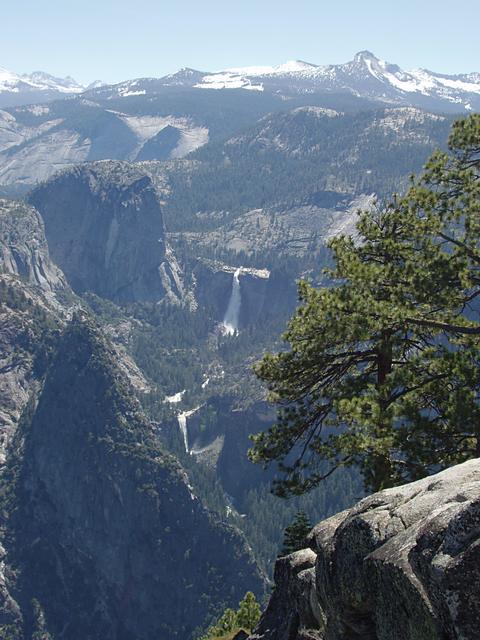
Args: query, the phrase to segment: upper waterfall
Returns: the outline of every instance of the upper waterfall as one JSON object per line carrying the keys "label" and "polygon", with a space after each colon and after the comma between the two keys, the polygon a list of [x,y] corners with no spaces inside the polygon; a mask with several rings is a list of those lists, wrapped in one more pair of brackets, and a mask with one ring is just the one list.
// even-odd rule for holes
{"label": "upper waterfall", "polygon": [[241,268],[238,268],[233,275],[231,296],[229,302],[223,321],[224,329],[226,334],[233,335],[239,330],[239,317],[241,305],[241,293],[239,276],[240,278]]}
{"label": "upper waterfall", "polygon": [[177,415],[177,419],[181,434],[182,434],[185,449],[186,453],[189,453],[187,422],[188,412],[182,412]]}

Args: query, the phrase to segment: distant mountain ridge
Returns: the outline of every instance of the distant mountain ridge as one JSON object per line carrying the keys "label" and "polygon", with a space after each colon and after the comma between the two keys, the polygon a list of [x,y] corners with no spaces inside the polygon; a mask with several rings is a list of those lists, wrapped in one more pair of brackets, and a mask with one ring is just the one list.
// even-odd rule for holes
{"label": "distant mountain ridge", "polygon": [[98,81],[92,83],[87,86],[79,83],[71,77],[59,78],[42,71],[36,71],[30,74],[19,74],[12,72],[0,67],[0,106],[16,106],[36,102],[49,101],[78,94],[83,92],[88,89],[99,85]]}
{"label": "distant mountain ridge", "polygon": [[205,72],[189,68],[185,68],[159,79],[143,78],[124,82],[114,85],[106,85],[87,93],[93,96],[112,99],[121,96],[144,95],[170,87],[178,87],[200,89],[241,89],[250,91],[269,92],[289,97],[301,94],[326,94],[345,93],[390,104],[412,106],[447,111],[479,110],[480,106],[480,73],[470,73],[451,75],[420,69],[405,71],[398,66],[380,59],[367,50],[356,54],[353,60],[342,64],[318,65],[298,60],[292,61],[276,66],[258,66],[231,68],[214,72]]}
{"label": "distant mountain ridge", "polygon": [[413,106],[447,112],[475,111],[480,109],[480,72],[450,75],[423,69],[406,70],[379,58],[368,50],[357,53],[351,61],[339,64],[319,65],[299,60],[290,61],[276,66],[253,66],[230,68],[214,72],[183,68],[176,72],[160,78],[150,77],[132,79],[114,84],[104,84],[97,81],[87,86],[83,86],[70,77],[58,78],[43,72],[19,75],[0,68],[0,108],[53,100],[82,94],[90,99],[112,99],[154,95],[169,89],[229,89],[271,93],[282,96],[347,94],[388,104]]}

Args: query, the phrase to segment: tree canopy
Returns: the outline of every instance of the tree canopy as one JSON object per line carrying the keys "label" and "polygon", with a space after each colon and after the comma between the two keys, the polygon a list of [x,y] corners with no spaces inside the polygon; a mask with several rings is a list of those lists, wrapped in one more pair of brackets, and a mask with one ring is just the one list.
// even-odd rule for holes
{"label": "tree canopy", "polygon": [[282,548],[280,554],[282,556],[287,555],[304,548],[305,544],[305,539],[312,528],[312,525],[306,513],[303,510],[299,510],[292,522],[285,528]]}
{"label": "tree canopy", "polygon": [[278,462],[282,475],[275,487],[280,496],[304,492],[319,483],[340,466],[359,466],[367,489],[377,490],[423,476],[476,455],[480,455],[480,325],[477,311],[480,292],[480,114],[455,122],[449,140],[448,152],[434,152],[420,178],[413,177],[406,195],[359,215],[356,237],[340,236],[330,243],[336,267],[328,272],[329,285],[317,290],[305,281],[299,284],[300,305],[283,336],[289,348],[276,354],[266,354],[256,368],[257,375],[269,385],[270,399],[278,405],[278,420],[269,430],[255,437],[250,457],[260,463]]}
{"label": "tree canopy", "polygon": [[200,640],[212,640],[216,638],[220,638],[226,640],[241,629],[251,633],[258,622],[260,618],[260,606],[253,593],[249,591],[240,602],[237,612],[230,608],[226,609],[216,623],[209,628],[206,633]]}

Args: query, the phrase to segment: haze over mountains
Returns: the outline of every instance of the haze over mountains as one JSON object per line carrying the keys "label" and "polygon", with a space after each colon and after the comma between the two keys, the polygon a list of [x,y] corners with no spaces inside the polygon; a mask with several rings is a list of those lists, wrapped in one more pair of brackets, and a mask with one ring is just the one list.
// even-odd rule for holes
{"label": "haze over mountains", "polygon": [[316,492],[292,502],[277,501],[269,491],[273,475],[248,461],[249,435],[271,426],[275,415],[251,369],[262,353],[280,348],[280,337],[298,301],[295,283],[301,278],[324,284],[323,267],[331,264],[327,241],[341,233],[354,233],[357,211],[404,189],[412,172],[420,172],[432,150],[445,147],[453,119],[480,108],[480,74],[449,76],[421,70],[407,73],[362,51],[348,64],[324,66],[295,61],[278,66],[231,69],[215,73],[185,69],[168,76],[90,87],[38,73],[26,77],[0,72],[0,195],[0,262],[0,637],[9,640],[121,640],[194,639],[225,606],[235,606],[248,588],[261,597],[285,528],[300,507],[316,520],[349,507],[362,495],[357,475],[341,470]]}
{"label": "haze over mountains", "polygon": [[449,76],[422,70],[406,72],[377,58],[369,52],[361,52],[350,62],[341,65],[319,66],[301,62],[292,62],[276,67],[252,67],[209,73],[186,69],[160,79],[148,78],[132,80],[113,85],[82,87],[70,78],[60,80],[39,72],[28,76],[16,76],[7,72],[0,74],[0,138],[0,190],[11,195],[24,192],[36,182],[46,179],[58,170],[80,162],[107,159],[134,161],[177,160],[189,156],[200,148],[224,142],[255,127],[259,119],[270,114],[273,119],[302,107],[329,109],[342,116],[386,108],[412,107],[443,116],[480,109],[480,75],[476,73]]}
{"label": "haze over mountains", "polygon": [[275,66],[254,66],[228,69],[216,72],[203,71],[187,68],[161,78],[140,78],[111,85],[94,82],[88,86],[83,86],[70,77],[61,79],[42,72],[19,75],[0,68],[0,106],[11,106],[49,100],[84,93],[90,98],[125,97],[153,94],[167,87],[175,87],[209,89],[239,89],[280,94],[286,96],[298,94],[333,93],[338,92],[385,102],[406,104],[449,111],[461,109],[476,110],[480,104],[480,73],[469,73],[449,75],[423,69],[403,70],[397,65],[381,60],[368,50],[356,54],[353,60],[342,64],[319,65],[296,60]]}
{"label": "haze over mountains", "polygon": [[12,72],[0,67],[0,106],[13,106],[35,102],[48,101],[81,93],[87,89],[96,87],[100,82],[96,81],[87,86],[80,84],[70,76],[63,78],[59,78],[41,71],[36,71],[30,74],[19,74]]}

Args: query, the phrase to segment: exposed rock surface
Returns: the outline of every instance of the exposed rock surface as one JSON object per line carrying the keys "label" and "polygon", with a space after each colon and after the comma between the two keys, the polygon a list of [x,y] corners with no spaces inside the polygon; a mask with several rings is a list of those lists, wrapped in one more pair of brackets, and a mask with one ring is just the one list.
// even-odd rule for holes
{"label": "exposed rock surface", "polygon": [[239,500],[250,489],[257,487],[263,482],[268,482],[271,474],[249,460],[247,453],[251,446],[250,435],[266,429],[271,425],[275,417],[272,407],[264,401],[253,402],[248,406],[240,408],[235,406],[235,397],[227,395],[211,397],[193,413],[188,412],[186,424],[190,453],[205,463],[216,468],[216,472],[226,493],[234,499]]}
{"label": "exposed rock surface", "polygon": [[8,446],[16,431],[17,425],[33,391],[38,385],[48,348],[47,334],[54,333],[68,313],[68,300],[72,297],[63,274],[50,258],[41,217],[34,208],[19,202],[0,199],[0,468],[5,463]]}
{"label": "exposed rock surface", "polygon": [[28,283],[39,286],[43,291],[56,291],[64,289],[66,285],[65,277],[51,260],[46,240],[42,218],[34,208],[19,202],[4,199],[0,199],[0,269],[7,272],[21,276]]}
{"label": "exposed rock surface", "polygon": [[18,424],[31,396],[38,388],[45,362],[50,340],[54,339],[55,329],[61,322],[58,318],[56,305],[37,287],[31,287],[17,276],[7,273],[0,273],[0,470],[6,459],[8,447],[16,432]]}
{"label": "exposed rock surface", "polygon": [[[276,272],[271,273],[265,269],[257,269],[241,267],[239,277],[241,302],[239,312],[239,328],[244,328],[270,316],[292,310],[297,300],[295,283]],[[237,268],[220,262],[204,259],[199,259],[194,269],[194,276],[196,284],[196,298],[213,310],[215,319],[219,322],[223,320],[228,306],[231,294],[234,274]]]}
{"label": "exposed rock surface", "polygon": [[77,167],[59,174],[33,191],[29,199],[40,212],[45,222],[46,234],[53,259],[63,269],[70,284],[77,293],[89,291],[119,303],[138,301],[157,301],[165,297],[180,299],[183,294],[181,275],[173,255],[166,245],[163,218],[156,192],[149,177],[128,163],[104,161]]}
{"label": "exposed rock surface", "polygon": [[44,373],[38,371],[38,388],[30,388],[30,398],[9,448],[9,456],[0,483],[3,542],[0,572],[0,637],[21,640],[37,638],[63,638],[71,640],[150,640],[154,638],[186,638],[217,608],[235,605],[248,588],[260,592],[264,584],[248,549],[236,530],[214,519],[190,489],[187,478],[173,458],[162,451],[132,395],[127,380],[115,362],[117,354],[85,317],[76,318],[55,342],[55,353]]}
{"label": "exposed rock surface", "polygon": [[[0,185],[30,188],[40,181],[48,179],[58,171],[86,161],[110,159],[122,160],[171,159],[182,158],[209,141],[209,129],[198,122],[199,118],[170,115],[154,115],[157,110],[148,100],[146,106],[146,115],[123,113],[124,104],[117,104],[114,110],[112,103],[103,105],[80,98],[44,104],[35,104],[4,110],[0,108]],[[173,112],[183,112],[182,103],[172,105]],[[2,102],[1,81],[0,77],[0,106]]]}
{"label": "exposed rock surface", "polygon": [[408,485],[379,492],[359,502],[356,506],[317,525],[310,534],[308,541],[311,547],[279,559],[275,569],[275,591],[252,639],[267,640],[320,639],[325,640],[473,640],[479,637],[480,585],[480,460],[476,459]]}

